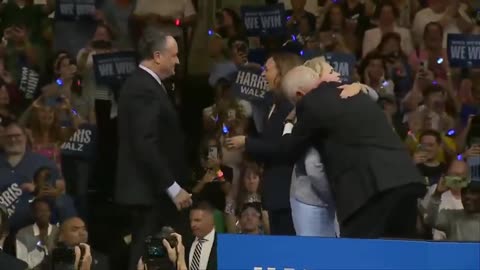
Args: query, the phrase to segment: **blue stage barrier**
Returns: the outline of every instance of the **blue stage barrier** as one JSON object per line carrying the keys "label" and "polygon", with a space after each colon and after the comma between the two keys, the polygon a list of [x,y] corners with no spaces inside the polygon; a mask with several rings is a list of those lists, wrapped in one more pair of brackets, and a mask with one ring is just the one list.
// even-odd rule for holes
{"label": "blue stage barrier", "polygon": [[218,270],[319,270],[323,269],[348,270],[352,269],[375,270],[379,269],[398,270],[476,270],[480,269],[480,243],[431,242],[423,241],[383,240],[371,240],[336,238],[300,237],[276,236],[262,236],[230,235],[224,234],[218,236]]}

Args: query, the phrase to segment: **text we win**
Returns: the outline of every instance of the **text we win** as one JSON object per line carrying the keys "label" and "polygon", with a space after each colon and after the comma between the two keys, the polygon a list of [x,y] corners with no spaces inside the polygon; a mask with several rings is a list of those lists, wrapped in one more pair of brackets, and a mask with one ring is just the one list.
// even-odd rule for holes
{"label": "text we win", "polygon": [[282,17],[278,14],[272,14],[274,15],[269,15],[250,17],[246,17],[245,20],[245,24],[248,29],[265,29],[280,28],[282,25]]}
{"label": "text we win", "polygon": [[123,75],[127,75],[134,71],[136,67],[135,63],[130,61],[124,61],[120,62],[118,61],[114,61],[116,62],[111,63],[113,62],[102,63],[98,65],[98,70],[101,76],[108,76]]}
{"label": "text we win", "polygon": [[454,59],[477,60],[480,60],[480,46],[472,46],[452,45],[450,48],[451,57]]}

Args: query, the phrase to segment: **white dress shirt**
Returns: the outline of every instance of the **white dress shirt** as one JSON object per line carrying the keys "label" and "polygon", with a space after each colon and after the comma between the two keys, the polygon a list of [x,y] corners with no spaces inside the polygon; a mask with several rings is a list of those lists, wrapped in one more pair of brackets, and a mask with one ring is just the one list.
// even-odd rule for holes
{"label": "white dress shirt", "polygon": [[[46,250],[42,250],[39,248],[33,249],[33,250],[29,252],[27,246],[25,246],[25,244],[18,240],[16,240],[16,254],[17,258],[23,261],[28,264],[29,268],[33,268],[39,265],[43,260],[45,256]],[[38,238],[40,234],[40,230],[37,224],[33,224],[33,236],[37,238]],[[47,236],[50,236],[53,228],[51,224],[49,224],[48,229]]]}
{"label": "white dress shirt", "polygon": [[[176,181],[167,189],[168,196],[169,195],[172,200],[178,195],[181,190],[181,188]],[[151,75],[160,85],[164,91],[166,91],[158,75],[153,71],[146,67],[142,65],[139,65],[139,67]]]}
{"label": "white dress shirt", "polygon": [[[203,270],[207,269],[208,262],[215,238],[215,229],[213,229],[210,233],[205,236],[204,239],[205,241],[203,242],[201,251],[199,269]],[[195,249],[199,242],[197,237],[191,247],[189,254],[189,270],[191,267],[191,265]]]}

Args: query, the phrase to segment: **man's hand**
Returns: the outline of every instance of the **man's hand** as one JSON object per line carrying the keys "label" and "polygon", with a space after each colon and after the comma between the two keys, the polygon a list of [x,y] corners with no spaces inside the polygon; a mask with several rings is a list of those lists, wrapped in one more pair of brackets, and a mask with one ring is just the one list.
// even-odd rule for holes
{"label": "man's hand", "polygon": [[469,148],[465,152],[463,156],[465,157],[463,158],[467,158],[475,156],[480,156],[480,146],[476,145],[474,145]]}
{"label": "man's hand", "polygon": [[39,192],[38,197],[43,198],[55,198],[59,196],[59,193],[57,189],[53,187],[47,187],[49,186],[42,188]]}
{"label": "man's hand", "polygon": [[234,136],[236,137],[227,138],[226,141],[227,148],[230,150],[236,150],[243,149],[245,145],[246,140],[246,136]]}
{"label": "man's hand", "polygon": [[177,208],[177,210],[181,210],[190,207],[192,203],[191,194],[187,193],[184,189],[181,189],[174,199],[174,202]]}
{"label": "man's hand", "polygon": [[421,164],[425,162],[426,162],[427,158],[425,153],[421,151],[417,151],[413,156],[413,161],[414,159],[415,164]]}
{"label": "man's hand", "polygon": [[[178,263],[179,265],[183,262],[184,264],[185,252],[185,248],[182,242],[182,236],[176,233],[172,233],[171,235],[175,236],[176,239],[178,244],[176,248],[170,246],[169,242],[165,239],[163,239],[163,246],[166,248],[167,252],[169,258],[172,263],[176,264],[178,259]],[[178,258],[177,257],[177,251],[178,253]]]}
{"label": "man's hand", "polygon": [[20,188],[25,192],[30,193],[34,192],[35,188],[35,185],[32,183],[24,183],[20,185]]}
{"label": "man's hand", "polygon": [[439,182],[438,183],[436,188],[435,193],[437,196],[440,195],[449,190],[450,189],[446,186],[446,182],[444,177],[441,177]]}
{"label": "man's hand", "polygon": [[[91,252],[90,247],[89,245],[83,243],[79,245],[82,246],[84,250],[83,260],[81,257],[81,250],[79,246],[75,246],[75,269],[84,270],[91,270],[92,260]],[[80,259],[82,259],[81,263],[81,267],[79,268],[80,263]]]}
{"label": "man's hand", "polygon": [[213,181],[216,177],[216,172],[212,169],[207,169],[207,171],[203,177],[201,181],[204,183],[209,183]]}
{"label": "man's hand", "polygon": [[362,85],[358,83],[352,83],[354,84],[342,85],[337,88],[341,90],[340,96],[343,100],[344,99],[357,95],[362,89]]}

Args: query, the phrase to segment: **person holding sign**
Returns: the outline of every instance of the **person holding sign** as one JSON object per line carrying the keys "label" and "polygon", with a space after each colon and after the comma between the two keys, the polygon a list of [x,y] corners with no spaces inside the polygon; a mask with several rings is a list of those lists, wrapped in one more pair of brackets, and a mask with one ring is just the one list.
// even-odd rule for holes
{"label": "person holding sign", "polygon": [[156,28],[152,27],[146,29],[139,43],[139,54],[141,61],[138,69],[126,80],[120,93],[118,112],[118,127],[119,141],[117,179],[115,190],[115,198],[118,203],[131,206],[134,222],[130,255],[129,269],[134,270],[139,259],[143,253],[145,238],[166,224],[176,227],[176,231],[187,230],[187,223],[183,214],[177,212],[190,206],[192,202],[191,195],[184,190],[180,185],[186,183],[189,175],[186,163],[184,135],[174,106],[171,102],[162,81],[175,74],[175,66],[179,64],[177,43],[173,37],[162,32]]}

